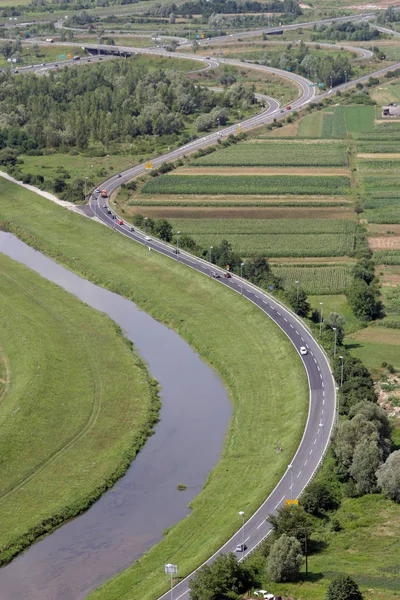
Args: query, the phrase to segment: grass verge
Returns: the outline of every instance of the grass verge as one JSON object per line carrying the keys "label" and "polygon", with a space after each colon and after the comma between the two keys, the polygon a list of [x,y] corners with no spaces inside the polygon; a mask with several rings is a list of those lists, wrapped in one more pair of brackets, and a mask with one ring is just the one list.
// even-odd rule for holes
{"label": "grass verge", "polygon": [[[299,443],[304,426],[308,407],[308,393],[306,376],[300,361],[291,344],[278,328],[256,307],[216,282],[130,241],[115,232],[63,209],[15,185],[0,180],[0,219],[5,227],[18,234],[21,239],[93,281],[128,297],[154,317],[176,330],[222,376],[233,403],[233,417],[219,464],[213,469],[203,490],[193,502],[191,515],[170,530],[164,540],[132,566],[91,596],[97,600],[131,598],[151,599],[165,590],[168,585],[161,566],[167,562],[178,563],[181,576],[195,568],[215,550],[241,525],[237,510],[244,510],[248,516],[261,504],[285,470]],[[284,451],[278,454],[274,451],[279,441]],[[290,363],[290,378],[287,372]]]}
{"label": "grass verge", "polygon": [[151,384],[146,370],[112,321],[21,265],[0,254],[0,334],[4,367],[1,372],[5,395],[0,404],[0,453],[2,466],[0,476],[0,564],[4,564],[36,539],[87,508],[124,473],[149,434],[157,416],[158,403],[155,386]]}

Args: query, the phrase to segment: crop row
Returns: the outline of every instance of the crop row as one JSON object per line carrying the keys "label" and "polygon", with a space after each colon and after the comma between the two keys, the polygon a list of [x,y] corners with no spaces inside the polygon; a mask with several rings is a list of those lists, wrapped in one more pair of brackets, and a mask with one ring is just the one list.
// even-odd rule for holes
{"label": "crop row", "polygon": [[237,219],[233,218],[223,219],[210,219],[181,218],[170,220],[174,228],[189,235],[206,234],[238,235],[249,234],[255,235],[260,234],[267,234],[273,236],[280,236],[284,234],[295,234],[300,235],[315,234],[319,235],[329,233],[354,235],[355,231],[355,224],[353,221],[340,219],[273,219]]}
{"label": "crop row", "polygon": [[400,152],[400,148],[399,143],[397,139],[389,140],[374,140],[367,141],[363,139],[361,140],[357,140],[357,151],[360,153],[393,153]]}
{"label": "crop row", "polygon": [[305,202],[285,201],[281,202],[273,201],[269,202],[263,201],[259,202],[253,201],[237,201],[227,202],[223,201],[219,202],[213,201],[198,201],[198,202],[190,200],[186,201],[177,201],[167,199],[163,202],[151,200],[135,200],[137,199],[128,201],[128,206],[136,206],[159,207],[163,206],[174,207],[223,207],[227,208],[240,207],[260,207],[265,208],[288,207],[305,208],[338,207],[349,206],[349,201],[328,202],[312,202],[303,201]]}
{"label": "crop row", "polygon": [[296,281],[298,281],[301,287],[309,294],[317,295],[330,294],[337,294],[344,293],[352,281],[351,269],[346,266],[298,266],[273,266],[272,270],[274,274],[280,277],[284,288],[288,289],[296,287]]}
{"label": "crop row", "polygon": [[400,159],[374,160],[365,159],[361,160],[359,158],[358,162],[358,166],[361,171],[369,171],[390,172],[399,169],[400,165]]}
{"label": "crop row", "polygon": [[279,143],[273,142],[271,143],[244,143],[233,146],[202,157],[194,161],[194,165],[211,166],[303,166],[347,166],[348,162],[345,146],[341,144],[307,144],[284,142]]}
{"label": "crop row", "polygon": [[379,209],[368,209],[363,213],[363,217],[367,219],[369,223],[384,224],[400,224],[400,203],[396,208],[395,206],[389,207],[383,207]]}
{"label": "crop row", "polygon": [[348,255],[354,248],[354,236],[349,234],[321,234],[317,235],[291,234],[268,235],[264,234],[234,234],[216,233],[214,234],[193,234],[192,236],[202,247],[206,248],[220,244],[222,240],[227,239],[235,251],[244,257],[260,254],[269,257],[320,257]]}
{"label": "crop row", "polygon": [[323,117],[321,137],[324,138],[338,138],[343,139],[346,135],[346,123],[344,115],[344,111],[342,106],[336,106],[333,112],[324,112]]}
{"label": "crop row", "polygon": [[388,265],[400,265],[400,251],[392,250],[378,250],[373,252],[373,260],[377,265],[381,264]]}
{"label": "crop row", "polygon": [[284,194],[307,195],[317,194],[322,195],[344,195],[349,190],[350,184],[349,178],[336,176],[329,177],[317,176],[303,176],[299,177],[291,176],[204,176],[164,175],[150,180],[142,187],[142,194],[225,194],[242,195],[265,194]]}
{"label": "crop row", "polygon": [[391,207],[395,207],[400,208],[400,204],[399,200],[398,195],[391,197],[369,197],[364,201],[364,205],[366,209],[378,209]]}

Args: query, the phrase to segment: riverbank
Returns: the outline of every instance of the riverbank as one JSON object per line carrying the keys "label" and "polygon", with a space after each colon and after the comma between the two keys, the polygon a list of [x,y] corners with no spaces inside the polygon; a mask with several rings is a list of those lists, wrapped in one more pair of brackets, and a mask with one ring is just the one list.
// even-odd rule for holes
{"label": "riverbank", "polygon": [[[4,225],[29,244],[91,280],[131,299],[147,312],[179,333],[221,376],[230,394],[234,412],[221,460],[210,475],[203,490],[192,503],[192,514],[168,531],[166,538],[133,566],[95,594],[94,598],[138,597],[153,598],[168,585],[161,570],[164,562],[177,562],[181,575],[192,571],[241,525],[237,510],[244,510],[248,516],[260,505],[286,469],[300,441],[308,409],[308,392],[306,376],[299,357],[286,336],[253,305],[216,282],[140,246],[98,224],[64,210],[37,196],[1,180],[0,189],[3,198],[0,208],[0,219]],[[284,449],[282,453],[275,452],[278,445]]]}
{"label": "riverbank", "polygon": [[37,539],[88,508],[94,502],[125,473],[131,462],[150,434],[158,416],[159,402],[156,385],[141,360],[113,322],[31,271],[0,253],[0,336],[3,356],[7,365],[7,388],[0,404],[0,454],[2,461],[0,480],[0,564],[6,563]]}

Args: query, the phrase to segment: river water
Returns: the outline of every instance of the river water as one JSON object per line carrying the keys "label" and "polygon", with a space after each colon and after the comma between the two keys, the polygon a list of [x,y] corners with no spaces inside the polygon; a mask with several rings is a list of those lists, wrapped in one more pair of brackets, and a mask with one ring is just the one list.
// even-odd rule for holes
{"label": "river water", "polygon": [[[126,299],[86,281],[23,243],[9,233],[0,232],[0,251],[60,286],[94,308],[105,313],[119,324],[147,364],[151,375],[157,379],[161,386],[162,409],[156,429],[123,478],[85,513],[60,528],[33,546],[10,564],[0,569],[0,600],[80,600],[102,583],[131,564],[162,538],[162,532],[190,513],[187,506],[191,499],[199,493],[209,473],[218,460],[222,448],[224,435],[231,416],[231,405],[219,378],[175,332],[159,323]],[[181,482],[188,486],[186,491],[177,491],[176,486]]]}

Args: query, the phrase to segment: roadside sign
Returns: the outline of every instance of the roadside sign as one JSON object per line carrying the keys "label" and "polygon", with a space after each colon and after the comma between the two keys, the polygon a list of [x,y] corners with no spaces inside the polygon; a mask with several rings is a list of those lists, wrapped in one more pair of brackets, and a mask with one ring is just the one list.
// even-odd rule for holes
{"label": "roadside sign", "polygon": [[66,59],[67,57],[67,55],[65,54],[60,54],[60,59]]}
{"label": "roadside sign", "polygon": [[151,169],[153,168],[152,163],[152,161],[149,161],[145,163],[145,169]]}
{"label": "roadside sign", "polygon": [[196,39],[200,39],[200,34],[197,34],[196,37]]}
{"label": "roadside sign", "polygon": [[298,500],[286,500],[285,502],[286,506],[291,506],[289,507],[293,506],[298,505]]}
{"label": "roadside sign", "polygon": [[68,54],[67,57],[68,60],[72,59],[72,54]]}
{"label": "roadside sign", "polygon": [[310,87],[314,87],[316,85],[314,83],[310,83],[309,85]]}
{"label": "roadside sign", "polygon": [[203,32],[200,36],[201,39],[204,39],[205,38],[205,34]]}
{"label": "roadside sign", "polygon": [[238,125],[236,128],[236,132],[239,133],[241,133],[243,130],[241,125]]}
{"label": "roadside sign", "polygon": [[323,83],[318,83],[318,87],[320,88],[324,88],[325,86],[325,84]]}
{"label": "roadside sign", "polygon": [[230,269],[230,265],[228,265],[230,264],[226,265],[226,270],[229,271]]}
{"label": "roadside sign", "polygon": [[178,570],[177,565],[171,564],[165,564],[164,567],[165,574],[176,575],[178,574]]}

